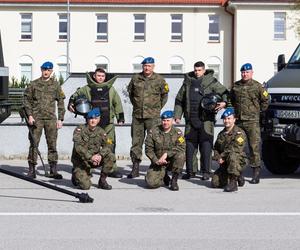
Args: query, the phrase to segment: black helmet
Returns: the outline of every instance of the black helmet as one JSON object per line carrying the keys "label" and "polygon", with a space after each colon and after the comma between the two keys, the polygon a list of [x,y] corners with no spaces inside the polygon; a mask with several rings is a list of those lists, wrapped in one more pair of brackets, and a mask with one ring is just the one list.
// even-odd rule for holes
{"label": "black helmet", "polygon": [[204,95],[204,96],[201,101],[201,106],[204,110],[212,112],[214,112],[218,102],[221,100],[220,96],[215,93],[211,93]]}
{"label": "black helmet", "polygon": [[76,114],[82,115],[86,115],[92,108],[90,103],[85,96],[81,96],[77,98],[75,102],[75,110]]}

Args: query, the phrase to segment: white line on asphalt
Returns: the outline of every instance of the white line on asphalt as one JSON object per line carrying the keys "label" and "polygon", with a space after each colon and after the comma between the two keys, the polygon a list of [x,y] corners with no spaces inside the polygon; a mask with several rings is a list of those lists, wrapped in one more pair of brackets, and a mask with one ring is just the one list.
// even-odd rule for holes
{"label": "white line on asphalt", "polygon": [[40,212],[0,212],[0,216],[201,216],[257,216],[300,216],[300,212],[197,212],[193,213],[179,212],[147,212],[143,213],[143,212],[139,213],[127,212],[88,212],[86,213],[82,212],[74,213],[76,212],[71,213],[63,212],[44,212],[46,213]]}

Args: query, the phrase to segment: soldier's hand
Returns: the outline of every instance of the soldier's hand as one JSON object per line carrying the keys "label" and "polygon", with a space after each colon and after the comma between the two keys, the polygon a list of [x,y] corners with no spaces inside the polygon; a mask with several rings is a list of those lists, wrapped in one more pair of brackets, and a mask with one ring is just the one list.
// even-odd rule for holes
{"label": "soldier's hand", "polygon": [[57,120],[57,125],[56,123],[57,127],[56,125],[57,129],[61,129],[63,125],[63,122],[61,120]]}
{"label": "soldier's hand", "polygon": [[175,118],[175,123],[178,124],[180,124],[181,120],[177,118],[176,120]]}
{"label": "soldier's hand", "polygon": [[224,108],[225,108],[226,104],[226,102],[218,102],[216,107],[215,110],[215,111],[219,111]]}
{"label": "soldier's hand", "polygon": [[94,156],[93,154],[91,161],[92,159],[93,165],[95,165],[95,166],[100,164],[102,158],[101,155],[97,154],[95,154]]}
{"label": "soldier's hand", "polygon": [[220,165],[224,163],[225,162],[221,157],[218,161],[218,162]]}
{"label": "soldier's hand", "polygon": [[31,126],[34,125],[35,121],[36,120],[32,117],[34,116],[29,116],[28,119],[29,126],[30,124]]}
{"label": "soldier's hand", "polygon": [[167,153],[164,153],[157,162],[158,164],[156,165],[164,165],[168,163],[166,160],[167,158]]}
{"label": "soldier's hand", "polygon": [[68,106],[68,110],[73,113],[75,113],[75,108],[73,103],[70,103]]}

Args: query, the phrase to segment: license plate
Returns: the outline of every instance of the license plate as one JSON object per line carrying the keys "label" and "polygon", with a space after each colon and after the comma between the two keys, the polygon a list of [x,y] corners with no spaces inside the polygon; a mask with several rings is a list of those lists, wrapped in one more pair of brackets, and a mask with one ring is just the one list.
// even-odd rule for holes
{"label": "license plate", "polygon": [[294,110],[277,110],[275,114],[276,118],[287,119],[300,119],[300,111]]}

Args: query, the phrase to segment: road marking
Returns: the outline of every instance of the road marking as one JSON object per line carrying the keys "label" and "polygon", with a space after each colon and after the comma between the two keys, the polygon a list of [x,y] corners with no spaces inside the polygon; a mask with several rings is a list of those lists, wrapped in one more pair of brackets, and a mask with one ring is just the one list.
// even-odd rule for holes
{"label": "road marking", "polygon": [[197,212],[193,213],[179,212],[139,212],[135,213],[131,212],[77,212],[66,213],[68,212],[44,212],[46,213],[40,212],[0,212],[0,216],[201,216],[205,216],[205,217],[209,216],[213,217],[214,216],[300,216],[300,212]]}

